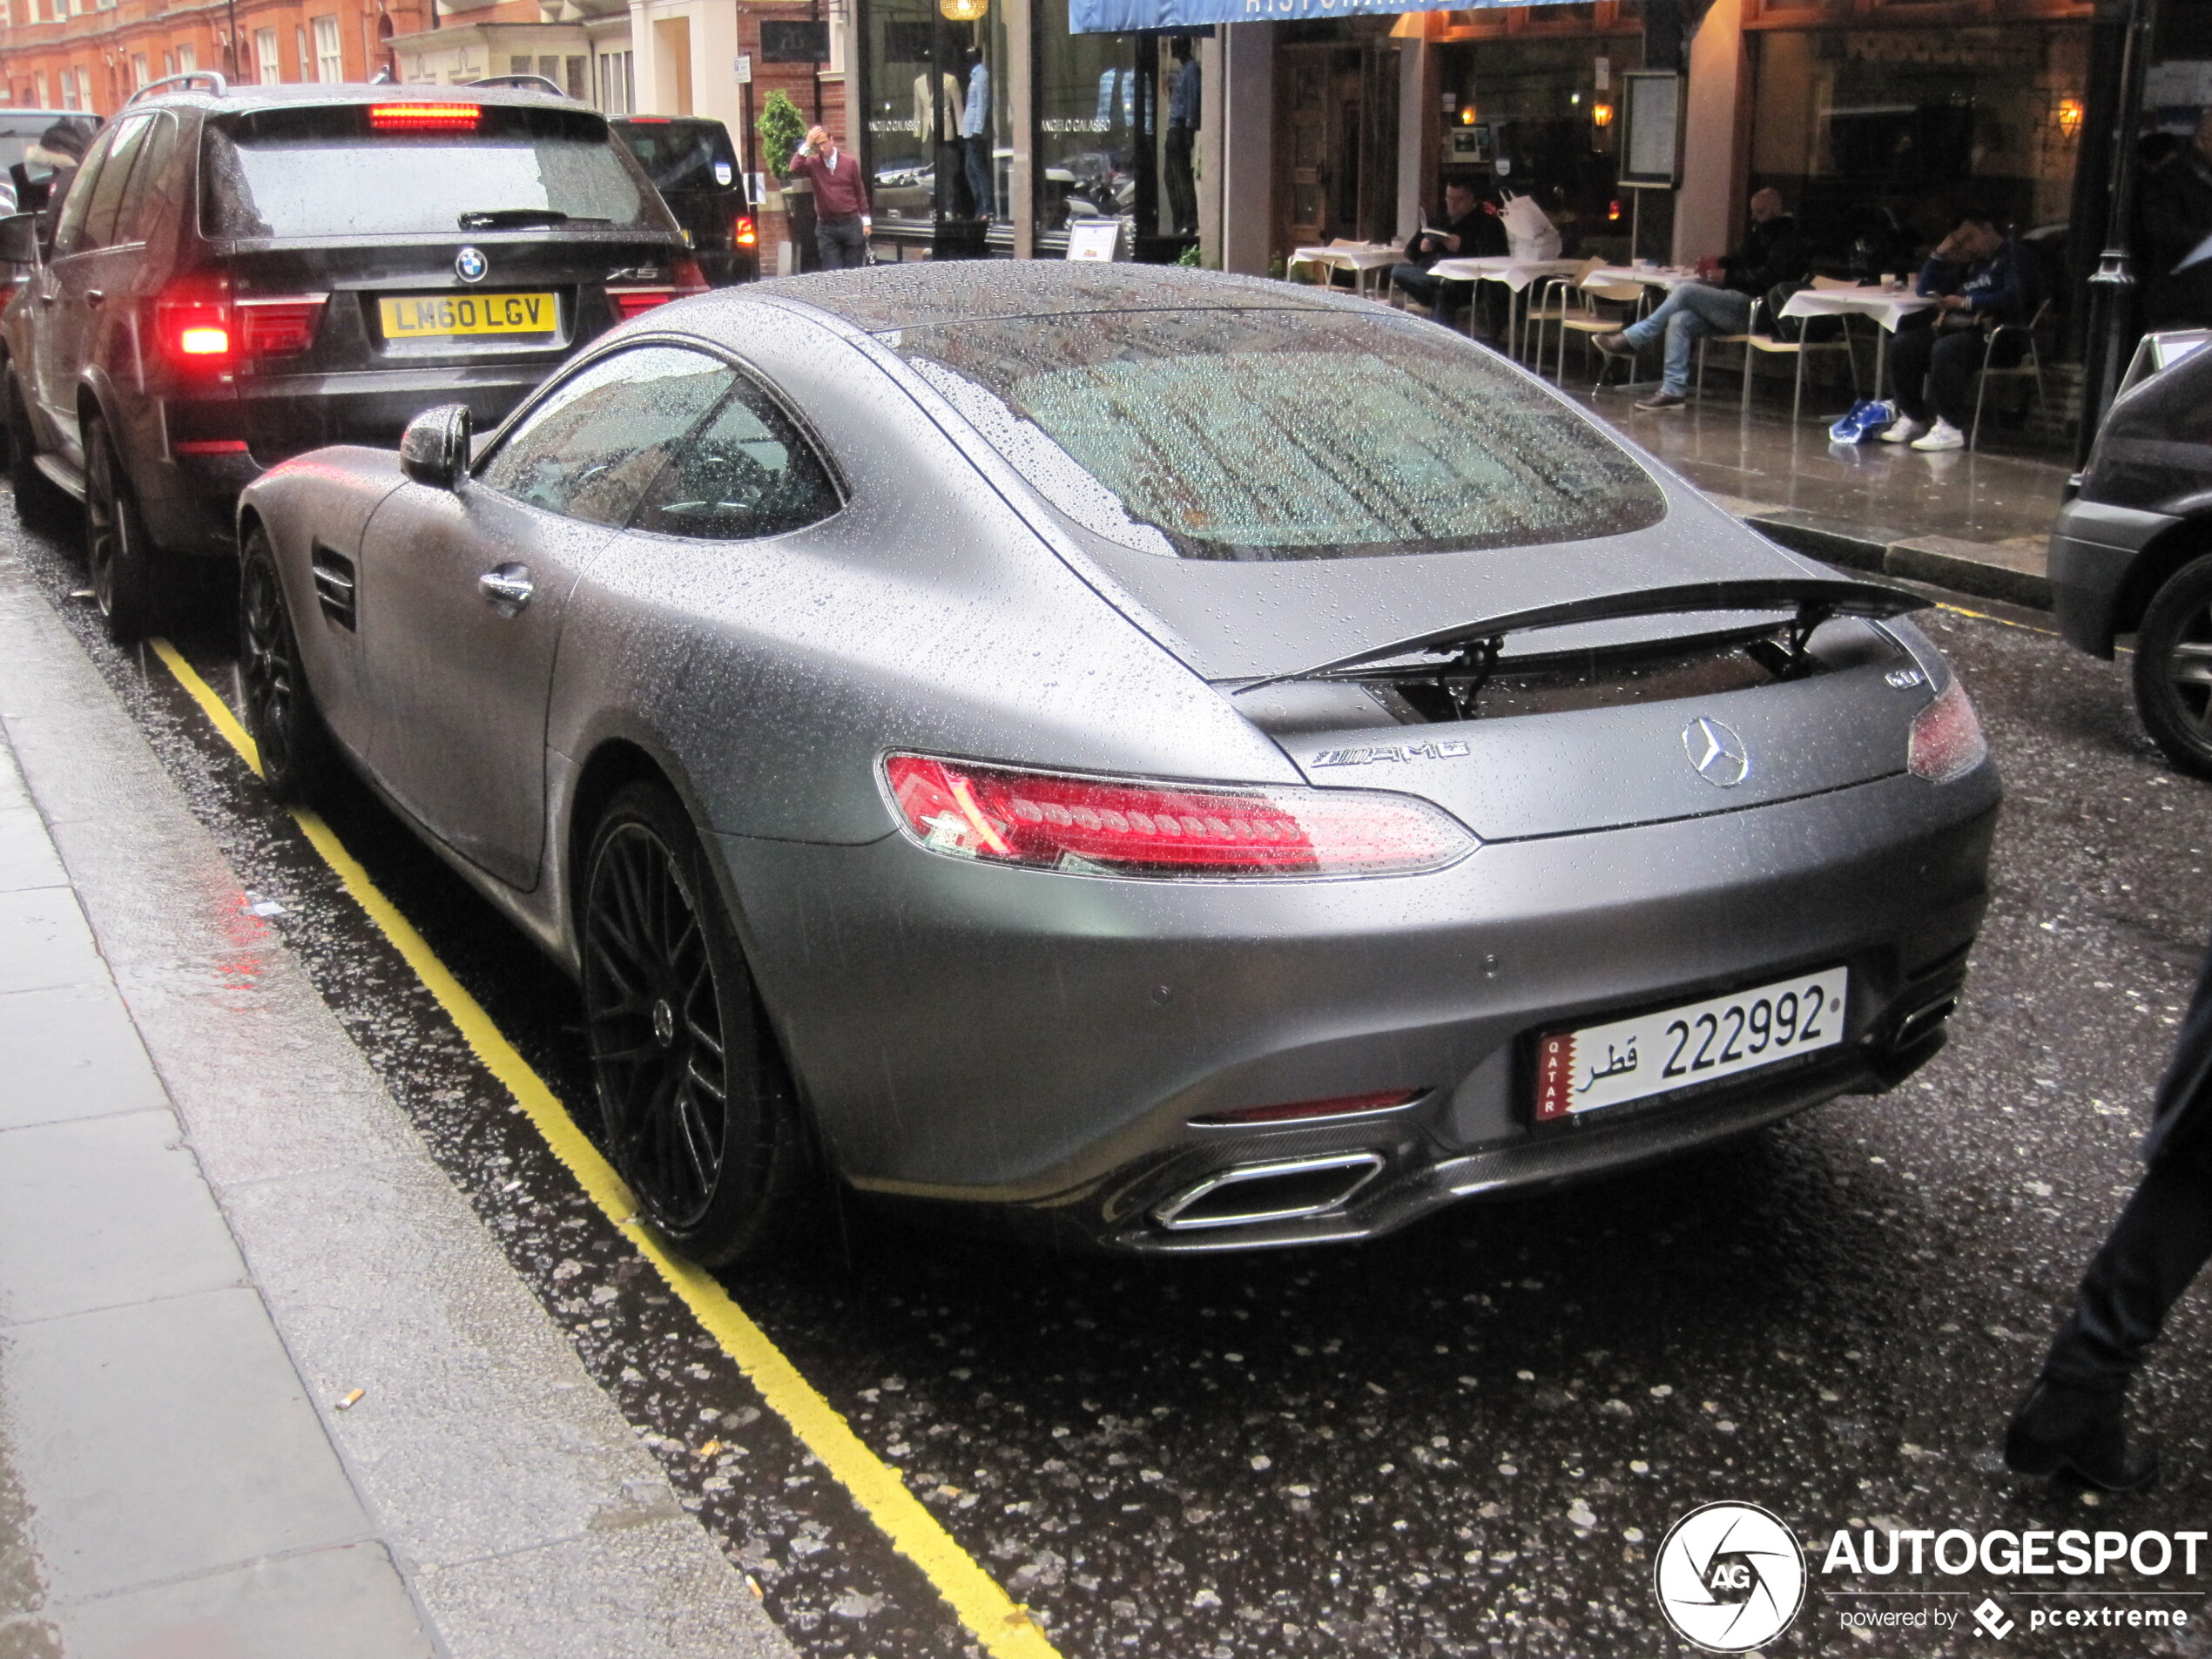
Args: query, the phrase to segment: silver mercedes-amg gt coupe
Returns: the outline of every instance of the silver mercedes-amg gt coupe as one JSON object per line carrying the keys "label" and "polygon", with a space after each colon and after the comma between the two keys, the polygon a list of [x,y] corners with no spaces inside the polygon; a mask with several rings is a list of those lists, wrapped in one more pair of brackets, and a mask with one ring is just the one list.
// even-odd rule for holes
{"label": "silver mercedes-amg gt coupe", "polygon": [[1777,548],[1506,360],[1427,321],[1319,290],[1175,269],[1012,262],[911,265],[764,283],[664,307],[599,341],[480,444],[458,407],[422,415],[397,452],[331,447],[266,472],[240,503],[242,688],[271,786],[298,796],[341,757],[580,981],[606,1147],[655,1223],[698,1260],[718,1264],[785,1236],[822,1184],[1026,1224],[1049,1236],[1148,1252],[1289,1245],[1375,1236],[1462,1197],[1621,1169],[1899,1081],[1940,1046],[1981,915],[2000,786],[1966,693],[1905,614],[1923,603]]}

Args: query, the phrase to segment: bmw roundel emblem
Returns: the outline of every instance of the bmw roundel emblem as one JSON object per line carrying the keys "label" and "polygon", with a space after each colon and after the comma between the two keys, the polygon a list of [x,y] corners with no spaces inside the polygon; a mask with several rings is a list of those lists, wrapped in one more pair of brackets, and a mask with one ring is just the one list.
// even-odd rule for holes
{"label": "bmw roundel emblem", "polygon": [[482,280],[488,273],[489,262],[483,252],[470,245],[459,250],[455,261],[455,270],[459,278],[465,282],[475,283]]}

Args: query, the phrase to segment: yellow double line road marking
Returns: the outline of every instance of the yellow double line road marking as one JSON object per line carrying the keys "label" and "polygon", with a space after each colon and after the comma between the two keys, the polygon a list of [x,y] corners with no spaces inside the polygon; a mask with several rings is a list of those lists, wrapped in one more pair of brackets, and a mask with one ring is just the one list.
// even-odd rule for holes
{"label": "yellow double line road marking", "polygon": [[[900,1472],[879,1459],[711,1276],[667,1251],[637,1218],[638,1206],[620,1177],[574,1123],[565,1108],[316,813],[295,808],[292,815],[312,846],[452,1020],[479,1060],[505,1088],[597,1207],[626,1235],[805,1446],[849,1493],[898,1551],[914,1562],[992,1659],[1059,1659],[1055,1649],[1033,1620],[950,1535],[906,1486]],[[257,776],[261,769],[254,743],[226,704],[171,644],[156,637],[151,648]]]}

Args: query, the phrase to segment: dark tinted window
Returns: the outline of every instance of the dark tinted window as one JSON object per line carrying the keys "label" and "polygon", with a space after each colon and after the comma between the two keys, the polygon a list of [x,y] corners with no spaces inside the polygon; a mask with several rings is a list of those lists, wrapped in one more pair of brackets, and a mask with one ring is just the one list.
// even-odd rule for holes
{"label": "dark tinted window", "polygon": [[153,115],[146,134],[140,145],[115,231],[116,241],[125,244],[145,241],[156,229],[164,201],[159,192],[176,149],[179,131],[174,118],[165,113]]}
{"label": "dark tinted window", "polygon": [[116,226],[133,165],[142,148],[149,125],[148,118],[142,116],[129,118],[118,125],[90,196],[81,233],[73,251],[84,252],[116,244]]}
{"label": "dark tinted window", "polygon": [[728,132],[719,121],[671,119],[619,122],[615,128],[658,190],[708,190],[731,187],[736,181],[737,161]]}
{"label": "dark tinted window", "polygon": [[884,338],[924,373],[1047,499],[1084,527],[1136,549],[1197,559],[1280,560],[1462,550],[1602,536],[1643,527],[1664,516],[1664,496],[1652,478],[1590,420],[1523,381],[1502,359],[1426,321],[1317,311],[1159,310],[994,320],[907,330]]}
{"label": "dark tinted window", "polygon": [[663,226],[664,211],[624,162],[601,117],[550,108],[482,106],[477,131],[434,133],[375,132],[367,105],[264,111],[210,122],[204,145],[202,222],[207,235],[221,238],[306,238],[352,235],[450,234],[458,230],[534,228],[564,220],[627,227]]}
{"label": "dark tinted window", "polygon": [[735,371],[703,354],[671,347],[650,347],[617,353],[572,374],[532,408],[484,464],[478,475],[484,484],[546,510],[596,523],[618,526],[629,522],[644,487],[659,473],[675,445],[732,389]]}
{"label": "dark tinted window", "polygon": [[83,165],[69,176],[57,169],[56,179],[67,178],[57,211],[50,200],[49,209],[56,212],[52,253],[57,259],[84,250],[87,212],[95,193],[111,134],[103,134],[90,150]]}
{"label": "dark tinted window", "polygon": [[684,448],[646,491],[634,523],[637,528],[667,535],[714,540],[742,540],[780,534],[813,523],[837,510],[840,501],[827,472],[782,410],[759,388],[741,379],[725,403]]}

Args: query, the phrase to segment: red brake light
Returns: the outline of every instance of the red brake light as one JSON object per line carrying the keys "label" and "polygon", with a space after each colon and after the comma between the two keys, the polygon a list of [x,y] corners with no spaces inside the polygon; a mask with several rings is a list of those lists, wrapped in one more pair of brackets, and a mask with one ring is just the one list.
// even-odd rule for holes
{"label": "red brake light", "polygon": [[475,132],[482,121],[482,107],[476,105],[438,102],[424,102],[371,105],[368,112],[372,129],[378,132]]}
{"label": "red brake light", "polygon": [[1908,750],[1908,768],[1913,774],[1938,784],[1952,782],[1973,771],[1987,756],[1987,745],[1974,710],[1961,684],[1956,678],[1916,716],[1911,726]]}
{"label": "red brake light", "polygon": [[608,288],[607,294],[620,320],[627,320],[658,306],[667,303],[677,297],[676,290],[669,287]]}
{"label": "red brake light", "polygon": [[199,357],[223,357],[230,354],[233,347],[228,328],[215,323],[189,323],[180,328],[178,334],[179,351],[184,355]]}
{"label": "red brake light", "polygon": [[709,285],[697,260],[691,254],[685,253],[678,257],[674,264],[675,297],[683,298],[708,292]]}
{"label": "red brake light", "polygon": [[244,332],[243,350],[249,356],[275,356],[303,352],[312,344],[319,320],[328,297],[325,293],[241,300],[238,304]]}
{"label": "red brake light", "polygon": [[1442,868],[1477,846],[1475,837],[1442,811],[1410,797],[1387,792],[1271,786],[1233,787],[1131,781],[973,765],[910,754],[892,754],[883,765],[903,830],[925,847],[954,856],[1074,873],[1176,878],[1332,876],[1408,873]]}
{"label": "red brake light", "polygon": [[758,234],[754,220],[750,216],[740,216],[736,219],[733,227],[733,239],[736,246],[742,247],[757,246]]}

